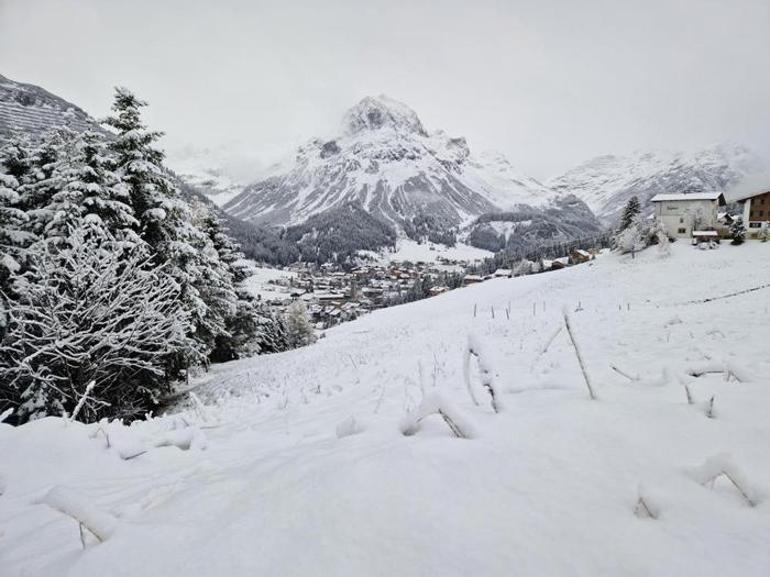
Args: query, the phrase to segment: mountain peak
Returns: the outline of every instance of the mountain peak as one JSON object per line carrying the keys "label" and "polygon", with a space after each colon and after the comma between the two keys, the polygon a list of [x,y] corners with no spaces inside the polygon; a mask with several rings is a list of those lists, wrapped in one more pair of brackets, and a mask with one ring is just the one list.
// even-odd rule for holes
{"label": "mountain peak", "polygon": [[385,95],[380,95],[375,97],[367,96],[346,112],[343,121],[343,127],[346,133],[354,134],[388,128],[403,132],[409,132],[426,136],[427,134],[417,114],[405,104]]}

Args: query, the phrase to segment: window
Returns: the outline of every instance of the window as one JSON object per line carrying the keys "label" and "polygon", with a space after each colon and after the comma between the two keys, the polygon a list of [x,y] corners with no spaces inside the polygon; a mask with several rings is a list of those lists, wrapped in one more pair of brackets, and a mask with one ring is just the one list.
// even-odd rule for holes
{"label": "window", "polygon": [[758,216],[761,217],[765,216],[764,215],[764,211],[763,210],[759,210],[758,212]]}
{"label": "window", "polygon": [[684,228],[680,227],[678,230],[678,234],[686,234],[686,228]]}
{"label": "window", "polygon": [[684,222],[684,218],[682,217],[681,216],[679,220],[680,224],[683,224]]}

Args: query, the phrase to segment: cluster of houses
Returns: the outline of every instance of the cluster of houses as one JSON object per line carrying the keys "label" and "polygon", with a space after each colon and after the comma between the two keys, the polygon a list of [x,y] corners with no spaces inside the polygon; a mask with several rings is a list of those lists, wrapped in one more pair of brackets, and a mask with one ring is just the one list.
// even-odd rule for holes
{"label": "cluster of houses", "polygon": [[[728,238],[731,234],[730,228],[736,217],[723,210],[727,203],[723,194],[718,192],[683,194],[658,194],[651,199],[654,209],[651,217],[663,224],[668,234],[674,237],[692,239],[694,243],[715,238]],[[743,195],[733,201],[742,206],[742,221],[747,231],[747,238],[767,238],[770,233],[770,191]]]}
{"label": "cluster of houses", "polygon": [[348,320],[352,320],[364,313],[379,308],[383,308],[400,301],[404,294],[411,290],[419,279],[431,279],[429,294],[433,295],[448,291],[450,287],[436,282],[446,278],[446,274],[462,269],[458,264],[420,263],[362,264],[350,270],[344,270],[333,264],[316,265],[308,263],[299,263],[289,267],[290,276],[267,281],[277,290],[266,302],[277,308],[284,308],[297,299],[305,302],[312,322],[319,329],[326,328]]}

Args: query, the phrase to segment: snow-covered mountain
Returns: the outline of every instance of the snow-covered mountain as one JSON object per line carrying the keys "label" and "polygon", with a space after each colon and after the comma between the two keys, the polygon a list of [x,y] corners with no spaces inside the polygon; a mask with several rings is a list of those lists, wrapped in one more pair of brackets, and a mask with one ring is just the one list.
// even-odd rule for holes
{"label": "snow-covered mountain", "polygon": [[77,131],[94,130],[102,130],[96,121],[80,108],[38,86],[17,82],[0,75],[0,142],[12,136],[25,134],[35,136],[58,126],[67,126]]}
{"label": "snow-covered mountain", "polygon": [[[283,226],[298,230],[304,236],[338,239],[327,250],[336,253],[350,253],[365,246],[370,250],[373,245],[368,233],[384,238],[377,221],[390,227],[397,236],[451,245],[458,239],[467,240],[476,247],[495,251],[508,247],[520,249],[545,241],[567,241],[599,231],[600,224],[587,206],[574,195],[555,191],[533,178],[522,174],[500,153],[488,152],[473,156],[465,139],[449,136],[441,130],[429,132],[414,111],[404,104],[385,96],[364,98],[344,115],[339,134],[331,139],[314,139],[299,148],[294,157],[271,168],[265,178],[249,186],[223,208],[236,217],[252,222]],[[368,215],[370,221],[365,231],[350,221],[349,214]],[[322,231],[316,224],[323,222],[325,227]]]}
{"label": "snow-covered mountain", "polygon": [[718,190],[726,191],[737,185],[748,176],[763,170],[763,162],[753,153],[744,147],[720,145],[695,152],[642,152],[627,156],[604,155],[587,161],[548,182],[549,186],[558,192],[576,194],[602,219],[612,222],[631,196],[637,195],[644,205],[653,195],[660,193],[682,193]]}
{"label": "snow-covered mountain", "polygon": [[500,154],[472,156],[465,138],[449,136],[442,131],[428,132],[415,112],[405,105],[385,96],[364,98],[345,114],[339,135],[329,140],[315,139],[300,147],[293,158],[274,167],[266,178],[247,187],[243,193],[225,205],[225,209],[242,219],[284,225],[301,223],[313,216],[351,202],[358,204],[372,215],[397,227],[422,216],[430,215],[449,227],[460,226],[485,213],[508,209],[520,204],[544,206],[559,196],[535,179],[522,175]]}

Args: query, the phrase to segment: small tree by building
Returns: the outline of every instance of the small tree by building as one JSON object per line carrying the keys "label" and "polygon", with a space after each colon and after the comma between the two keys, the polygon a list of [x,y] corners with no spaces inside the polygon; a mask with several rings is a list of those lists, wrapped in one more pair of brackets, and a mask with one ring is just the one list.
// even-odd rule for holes
{"label": "small tree by building", "polygon": [[746,235],[746,231],[745,227],[741,218],[736,218],[731,225],[730,230],[730,234],[732,239],[731,244],[736,245],[742,244],[745,240]]}
{"label": "small tree by building", "polygon": [[623,231],[629,228],[637,219],[641,212],[641,207],[640,202],[637,196],[632,196],[628,201],[624,208],[621,218],[619,229],[619,231]]}

